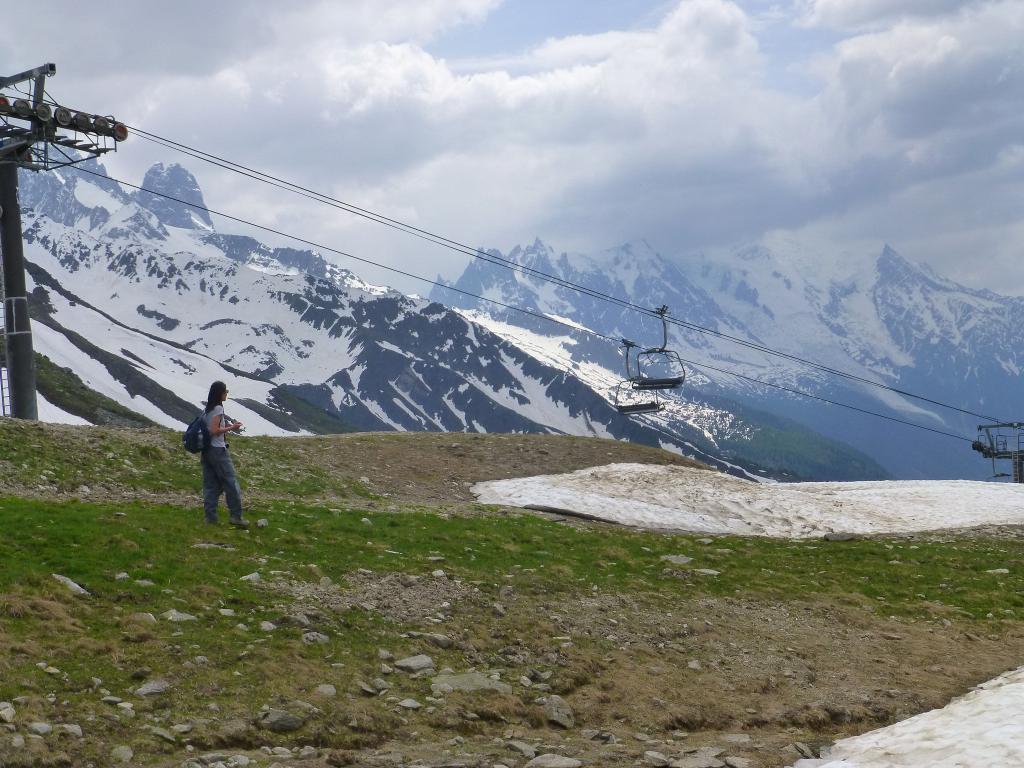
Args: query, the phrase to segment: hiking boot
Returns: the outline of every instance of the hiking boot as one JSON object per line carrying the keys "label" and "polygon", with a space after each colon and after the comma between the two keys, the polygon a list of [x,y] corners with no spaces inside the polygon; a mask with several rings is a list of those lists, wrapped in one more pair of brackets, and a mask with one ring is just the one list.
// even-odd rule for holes
{"label": "hiking boot", "polygon": [[234,526],[240,528],[245,529],[249,528],[249,523],[247,520],[240,518],[229,518],[229,523]]}

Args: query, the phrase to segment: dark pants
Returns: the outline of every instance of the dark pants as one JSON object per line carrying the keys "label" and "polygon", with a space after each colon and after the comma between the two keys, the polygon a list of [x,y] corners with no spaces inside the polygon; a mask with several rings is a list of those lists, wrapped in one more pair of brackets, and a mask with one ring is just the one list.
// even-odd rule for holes
{"label": "dark pants", "polygon": [[212,523],[218,521],[217,508],[220,495],[225,494],[231,520],[240,520],[243,516],[240,488],[231,459],[226,448],[208,448],[201,453],[201,460],[203,479],[203,496],[205,520]]}

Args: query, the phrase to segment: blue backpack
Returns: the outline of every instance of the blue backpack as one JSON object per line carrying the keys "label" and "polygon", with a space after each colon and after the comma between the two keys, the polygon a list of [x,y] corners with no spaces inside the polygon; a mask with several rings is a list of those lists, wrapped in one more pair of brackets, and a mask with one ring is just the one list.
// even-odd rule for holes
{"label": "blue backpack", "polygon": [[200,413],[188,426],[183,435],[183,444],[185,449],[191,453],[199,453],[209,446],[211,441],[211,435],[205,419],[205,413]]}

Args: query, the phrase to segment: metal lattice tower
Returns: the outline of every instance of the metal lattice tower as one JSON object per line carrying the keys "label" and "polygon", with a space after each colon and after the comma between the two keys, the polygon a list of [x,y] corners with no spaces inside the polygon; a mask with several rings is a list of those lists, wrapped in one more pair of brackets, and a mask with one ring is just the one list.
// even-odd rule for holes
{"label": "metal lattice tower", "polygon": [[[66,108],[47,99],[45,80],[56,73],[56,65],[49,63],[8,77],[0,77],[0,251],[3,263],[3,332],[6,367],[0,370],[0,399],[4,415],[33,420],[37,418],[35,360],[32,341],[24,262],[18,181],[18,169],[44,171],[81,162],[116,149],[116,144],[127,137],[127,128],[112,117]],[[1,92],[13,88],[18,92],[10,95]],[[29,92],[19,86],[30,82]]]}

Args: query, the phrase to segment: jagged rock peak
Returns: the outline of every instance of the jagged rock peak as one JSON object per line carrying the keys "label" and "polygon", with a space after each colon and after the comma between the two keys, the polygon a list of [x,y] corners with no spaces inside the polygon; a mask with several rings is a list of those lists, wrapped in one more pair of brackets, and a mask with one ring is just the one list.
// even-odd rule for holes
{"label": "jagged rock peak", "polygon": [[[144,191],[137,192],[137,200],[138,204],[155,214],[163,224],[180,228],[213,230],[213,224],[207,211],[177,201],[206,207],[202,192],[194,176],[182,165],[157,163],[146,172],[142,186],[146,189],[160,194],[154,194]],[[177,200],[170,200],[159,195],[167,195]]]}

